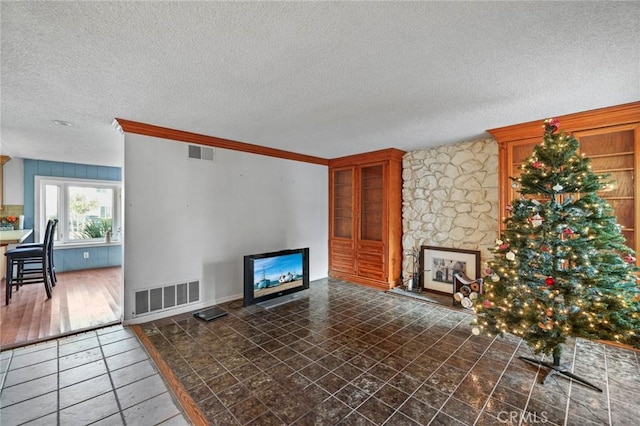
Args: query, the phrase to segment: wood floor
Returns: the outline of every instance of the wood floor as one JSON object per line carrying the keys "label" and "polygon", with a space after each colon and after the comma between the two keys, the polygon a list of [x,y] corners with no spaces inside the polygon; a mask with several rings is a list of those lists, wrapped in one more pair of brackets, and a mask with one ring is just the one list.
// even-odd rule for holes
{"label": "wood floor", "polygon": [[4,279],[1,286],[0,327],[0,349],[7,349],[47,339],[120,322],[121,314],[121,267],[115,267],[71,272],[58,273],[58,283],[53,289],[52,299],[47,299],[43,285],[28,285],[21,287],[19,291],[14,291],[9,305],[4,305],[5,285]]}

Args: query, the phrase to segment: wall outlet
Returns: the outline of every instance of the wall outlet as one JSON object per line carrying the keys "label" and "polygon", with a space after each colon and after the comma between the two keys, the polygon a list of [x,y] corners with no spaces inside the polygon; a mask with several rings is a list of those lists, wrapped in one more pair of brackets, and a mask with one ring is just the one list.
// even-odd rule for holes
{"label": "wall outlet", "polygon": [[88,259],[89,257],[89,252],[84,252],[83,255],[84,259]]}

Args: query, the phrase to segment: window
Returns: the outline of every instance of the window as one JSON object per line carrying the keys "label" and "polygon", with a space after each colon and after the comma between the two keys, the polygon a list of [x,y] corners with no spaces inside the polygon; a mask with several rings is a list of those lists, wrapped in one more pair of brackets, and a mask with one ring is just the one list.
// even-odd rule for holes
{"label": "window", "polygon": [[45,177],[36,176],[35,188],[36,192],[35,222],[41,232],[45,229],[47,220],[57,218],[59,222],[55,239],[59,244],[76,243],[92,243],[103,242],[108,231],[116,238],[120,236],[121,228],[121,186],[120,182],[63,178]]}

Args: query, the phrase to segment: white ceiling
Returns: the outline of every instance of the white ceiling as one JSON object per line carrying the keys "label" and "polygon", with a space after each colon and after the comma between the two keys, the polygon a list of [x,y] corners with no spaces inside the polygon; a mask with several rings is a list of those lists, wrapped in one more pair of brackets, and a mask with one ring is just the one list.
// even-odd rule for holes
{"label": "white ceiling", "polygon": [[[1,153],[17,157],[109,165],[122,165],[122,138],[110,124],[117,117],[327,158],[391,147],[414,150],[486,136],[485,129],[640,100],[640,2],[136,2],[1,2]],[[55,119],[73,122],[71,127],[55,125]]]}

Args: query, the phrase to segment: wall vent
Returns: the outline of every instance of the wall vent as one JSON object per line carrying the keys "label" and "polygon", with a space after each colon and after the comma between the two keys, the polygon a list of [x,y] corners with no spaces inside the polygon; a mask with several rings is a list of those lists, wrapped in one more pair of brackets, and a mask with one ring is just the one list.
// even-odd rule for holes
{"label": "wall vent", "polygon": [[214,162],[215,157],[215,153],[214,148],[196,145],[188,145],[188,158],[193,159],[206,160]]}
{"label": "wall vent", "polygon": [[148,289],[135,291],[135,310],[134,315],[142,315],[161,311],[200,301],[200,283],[197,279],[189,282],[172,284]]}

